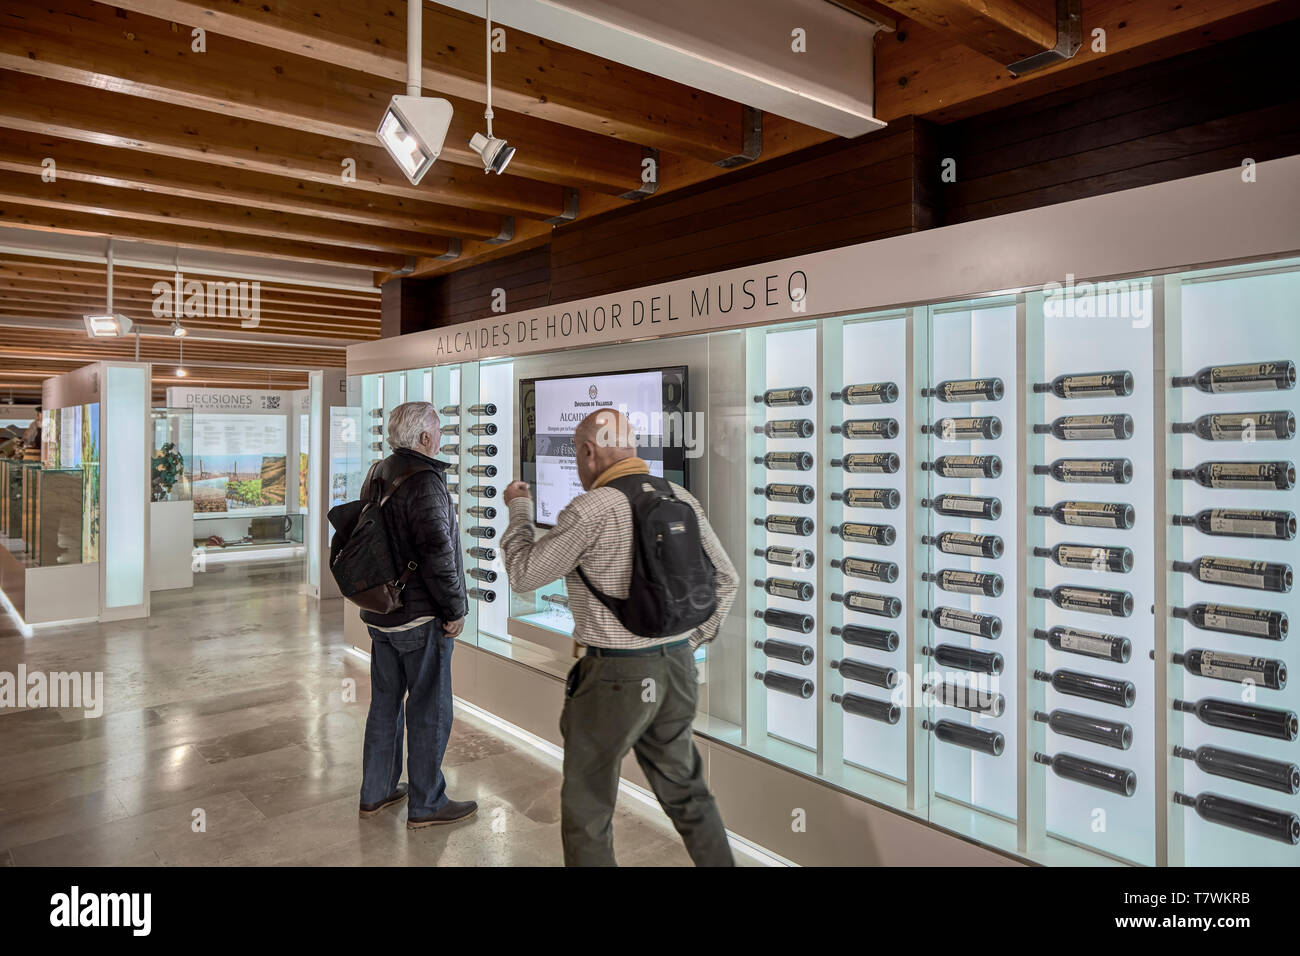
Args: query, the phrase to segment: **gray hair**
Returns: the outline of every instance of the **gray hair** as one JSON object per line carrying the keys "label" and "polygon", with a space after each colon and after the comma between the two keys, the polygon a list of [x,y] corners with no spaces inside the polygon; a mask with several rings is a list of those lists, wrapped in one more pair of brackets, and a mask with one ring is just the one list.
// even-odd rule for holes
{"label": "gray hair", "polygon": [[429,432],[433,437],[436,446],[440,422],[435,405],[427,402],[418,401],[404,403],[396,406],[390,414],[388,426],[388,443],[393,449],[406,448],[418,450],[421,432]]}

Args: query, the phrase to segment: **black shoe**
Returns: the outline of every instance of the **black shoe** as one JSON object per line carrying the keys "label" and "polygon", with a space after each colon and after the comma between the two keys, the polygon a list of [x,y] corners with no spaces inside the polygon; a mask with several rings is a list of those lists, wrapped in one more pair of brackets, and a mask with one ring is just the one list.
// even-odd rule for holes
{"label": "black shoe", "polygon": [[413,830],[439,825],[454,823],[466,818],[476,813],[478,806],[475,801],[449,801],[446,805],[431,815],[423,817],[412,817],[408,815],[407,828]]}
{"label": "black shoe", "polygon": [[366,818],[372,817],[383,810],[406,799],[408,791],[408,783],[399,783],[395,791],[384,800],[378,803],[360,805],[360,818]]}

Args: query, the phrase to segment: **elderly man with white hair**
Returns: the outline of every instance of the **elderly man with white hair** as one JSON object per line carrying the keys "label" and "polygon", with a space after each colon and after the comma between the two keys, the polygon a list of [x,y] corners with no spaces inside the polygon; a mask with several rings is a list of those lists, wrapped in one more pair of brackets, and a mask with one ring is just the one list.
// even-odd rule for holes
{"label": "elderly man with white hair", "polygon": [[434,458],[441,429],[435,407],[428,402],[407,402],[396,407],[390,415],[388,441],[394,453],[371,468],[362,489],[361,500],[386,499],[382,508],[397,566],[409,569],[400,608],[390,613],[360,612],[372,638],[371,674],[372,696],[365,730],[360,815],[368,818],[408,797],[408,784],[401,783],[404,729],[408,732],[409,776],[408,830],[450,823],[469,817],[478,809],[474,801],[450,801],[441,767],[452,724],[451,658],[455,637],[462,631],[467,605],[456,515],[444,477],[449,464]]}

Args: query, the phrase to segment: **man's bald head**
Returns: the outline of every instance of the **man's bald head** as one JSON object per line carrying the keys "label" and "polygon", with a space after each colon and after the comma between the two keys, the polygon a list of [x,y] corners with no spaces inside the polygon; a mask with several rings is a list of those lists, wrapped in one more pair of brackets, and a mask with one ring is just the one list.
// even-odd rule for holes
{"label": "man's bald head", "polygon": [[632,457],[636,454],[636,434],[626,416],[613,409],[603,409],[587,415],[575,429],[574,443],[580,480],[584,489],[589,489],[601,473],[619,461]]}

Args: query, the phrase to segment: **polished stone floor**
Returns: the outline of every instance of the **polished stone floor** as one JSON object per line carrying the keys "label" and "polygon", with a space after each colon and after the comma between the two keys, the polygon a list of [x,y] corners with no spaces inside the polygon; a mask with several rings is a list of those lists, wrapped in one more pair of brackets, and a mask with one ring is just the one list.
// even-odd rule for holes
{"label": "polished stone floor", "polygon": [[[556,760],[458,709],[444,768],[452,797],[480,801],[479,816],[456,826],[406,831],[404,805],[363,822],[357,815],[362,730],[370,697],[366,663],[344,649],[339,601],[318,605],[299,594],[300,576],[296,562],[211,566],[189,591],[156,592],[149,620],[40,629],[29,639],[0,611],[0,671],[15,675],[20,662],[30,671],[103,671],[105,688],[104,716],[90,719],[80,710],[0,708],[0,865],[561,865],[558,822],[560,773]],[[623,865],[690,865],[679,840],[659,810],[621,795],[615,823],[616,851]]]}

